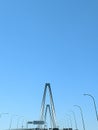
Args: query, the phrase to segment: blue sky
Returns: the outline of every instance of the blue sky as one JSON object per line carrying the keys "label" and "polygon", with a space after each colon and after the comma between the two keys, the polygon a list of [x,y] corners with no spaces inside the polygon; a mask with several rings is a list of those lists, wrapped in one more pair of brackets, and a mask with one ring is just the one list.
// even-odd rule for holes
{"label": "blue sky", "polygon": [[[46,82],[50,83],[52,88],[57,117],[60,127],[64,126],[67,119],[66,113],[72,115],[69,110],[73,110],[76,114],[78,128],[82,130],[81,116],[79,110],[73,107],[74,104],[80,105],[82,107],[85,121],[86,125],[86,129],[92,130],[98,128],[98,123],[96,119],[95,113],[92,100],[88,97],[84,97],[82,93],[90,93],[95,97],[96,101],[96,105],[98,106],[98,93],[97,95],[98,87],[98,0],[68,0],[53,0],[46,1],[44,0],[40,1],[32,0],[0,0],[0,105],[0,112],[8,112],[10,115],[3,115],[0,119],[0,129],[4,129],[9,127],[11,115],[16,114],[20,116],[24,116],[25,120],[34,120],[39,118],[41,102],[44,88]],[[12,127],[16,127],[17,117],[13,119]],[[19,125],[21,126],[22,118]],[[75,127],[73,120],[73,127]],[[3,124],[6,122],[6,125]]]}

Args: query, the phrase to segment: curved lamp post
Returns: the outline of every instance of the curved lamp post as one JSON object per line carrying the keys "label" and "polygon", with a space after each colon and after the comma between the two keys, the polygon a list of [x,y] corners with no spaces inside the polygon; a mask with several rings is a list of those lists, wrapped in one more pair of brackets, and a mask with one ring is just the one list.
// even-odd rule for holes
{"label": "curved lamp post", "polygon": [[23,118],[22,125],[22,130],[24,126],[24,124],[23,126],[24,120]]}
{"label": "curved lamp post", "polygon": [[70,123],[71,129],[72,127],[72,123],[71,116],[69,114],[65,114],[69,117]]}
{"label": "curved lamp post", "polygon": [[75,113],[73,111],[69,111],[73,114],[75,124],[76,130],[78,130],[77,125]]}
{"label": "curved lamp post", "polygon": [[11,129],[13,117],[15,116],[19,116],[17,115],[12,115],[10,121],[9,130]]}
{"label": "curved lamp post", "polygon": [[1,119],[2,115],[8,115],[10,113],[0,113],[0,117]]}
{"label": "curved lamp post", "polygon": [[21,118],[25,118],[22,116],[20,116],[17,121],[17,130],[18,128],[19,122]]}
{"label": "curved lamp post", "polygon": [[83,129],[85,130],[85,125],[84,121],[83,114],[81,107],[77,105],[73,105],[78,108],[79,108],[81,115],[83,125]]}
{"label": "curved lamp post", "polygon": [[88,96],[92,98],[93,100],[95,111],[97,120],[98,122],[98,114],[96,105],[94,97],[90,94],[84,94],[84,96]]}
{"label": "curved lamp post", "polygon": [[70,127],[69,123],[69,119],[67,117],[66,119],[66,124],[65,128],[69,128]]}
{"label": "curved lamp post", "polygon": [[22,122],[22,130],[24,127],[24,125],[23,125],[25,121],[27,124],[27,120],[25,119],[23,119]]}
{"label": "curved lamp post", "polygon": [[2,115],[5,115],[10,113],[0,113],[0,119]]}

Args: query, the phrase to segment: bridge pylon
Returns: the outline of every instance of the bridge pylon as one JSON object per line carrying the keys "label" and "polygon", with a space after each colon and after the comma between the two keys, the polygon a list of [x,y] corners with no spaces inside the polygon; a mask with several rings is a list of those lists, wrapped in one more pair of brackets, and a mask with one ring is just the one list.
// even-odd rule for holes
{"label": "bridge pylon", "polygon": [[[40,116],[40,120],[42,121],[46,121],[46,116],[48,108],[49,109],[50,117],[50,121],[52,129],[53,128],[57,128],[57,124],[56,115],[54,103],[53,99],[52,92],[51,88],[50,83],[46,83],[45,85],[44,92],[41,105]],[[46,95],[48,89],[50,100],[50,105],[48,102],[46,106]],[[39,128],[41,127],[40,125]],[[45,109],[46,107],[46,111]]]}

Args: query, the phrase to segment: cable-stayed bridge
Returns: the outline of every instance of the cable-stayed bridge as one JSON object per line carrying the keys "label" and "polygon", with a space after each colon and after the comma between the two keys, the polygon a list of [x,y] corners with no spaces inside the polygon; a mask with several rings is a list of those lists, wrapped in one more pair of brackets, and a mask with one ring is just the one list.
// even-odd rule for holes
{"label": "cable-stayed bridge", "polygon": [[[31,121],[27,121],[26,124],[26,128],[12,128],[10,124],[10,126],[9,130],[59,130],[59,128],[57,122],[55,107],[53,97],[51,88],[50,83],[46,83],[45,86],[43,95],[42,100],[40,112],[40,118],[37,120]],[[47,103],[46,101],[47,93],[48,92],[50,102]],[[47,121],[47,112],[50,118],[50,123]],[[63,128],[63,130],[72,130],[72,128]],[[29,128],[29,125],[35,125],[36,127]],[[49,128],[47,126],[48,122],[50,124]]]}

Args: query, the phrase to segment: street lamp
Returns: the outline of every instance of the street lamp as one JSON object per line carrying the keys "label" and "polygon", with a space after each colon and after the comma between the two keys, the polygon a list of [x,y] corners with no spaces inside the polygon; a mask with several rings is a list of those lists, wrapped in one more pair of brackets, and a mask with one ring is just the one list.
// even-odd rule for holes
{"label": "street lamp", "polygon": [[0,113],[0,117],[1,119],[2,115],[8,115],[10,113]]}
{"label": "street lamp", "polygon": [[18,128],[19,122],[22,117],[23,119],[23,116],[20,116],[17,121],[17,130]]}
{"label": "street lamp", "polygon": [[83,114],[81,107],[77,105],[73,105],[78,108],[79,108],[81,115],[83,125],[83,129],[85,130],[85,125],[84,121]]}
{"label": "street lamp", "polygon": [[15,116],[19,116],[17,115],[12,115],[10,121],[9,130],[11,129],[13,117]]}
{"label": "street lamp", "polygon": [[65,123],[65,128],[69,128],[70,127],[69,120],[67,117]]}
{"label": "street lamp", "polygon": [[24,124],[23,126],[24,120],[27,124],[27,120],[23,119],[22,122],[22,128],[24,128]]}
{"label": "street lamp", "polygon": [[93,99],[95,111],[97,120],[98,122],[98,114],[96,105],[94,97],[90,94],[84,94],[84,96],[88,96],[92,98]]}
{"label": "street lamp", "polygon": [[71,116],[69,114],[65,114],[69,117],[70,123],[71,129],[72,127],[72,123]]}
{"label": "street lamp", "polygon": [[0,113],[0,119],[2,115],[5,115],[10,113]]}
{"label": "street lamp", "polygon": [[73,115],[75,123],[76,130],[78,130],[77,126],[76,117],[74,111],[70,111]]}

